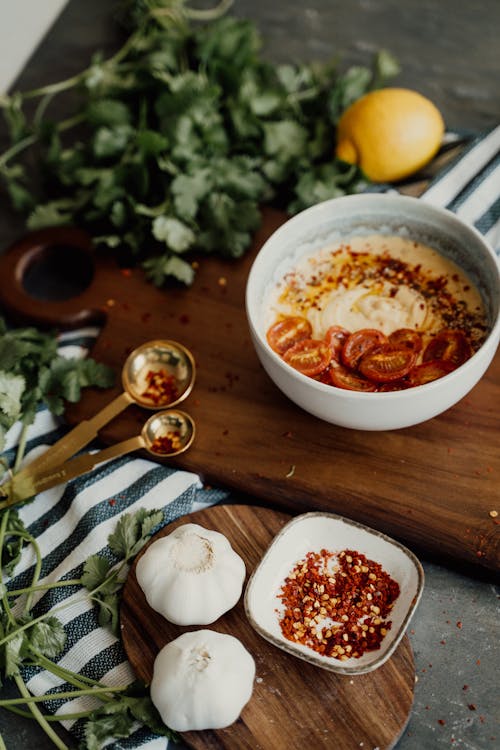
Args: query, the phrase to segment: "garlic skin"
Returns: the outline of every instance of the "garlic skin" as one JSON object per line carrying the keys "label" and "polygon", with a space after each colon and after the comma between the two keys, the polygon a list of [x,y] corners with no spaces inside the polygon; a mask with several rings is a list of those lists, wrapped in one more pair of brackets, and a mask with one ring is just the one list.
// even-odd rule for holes
{"label": "garlic skin", "polygon": [[182,634],[162,648],[155,659],[153,676],[150,688],[151,698],[165,724],[172,729],[180,732],[224,728],[235,722],[252,694],[255,675],[255,663],[252,656],[238,639],[232,636],[205,629]]}
{"label": "garlic skin", "polygon": [[207,529],[197,524],[188,523],[178,527],[170,534],[153,542],[139,560],[136,567],[136,577],[150,607],[161,614],[172,623],[179,625],[208,625],[234,606],[240,597],[246,573],[244,561],[232,548],[227,538],[221,533]]}

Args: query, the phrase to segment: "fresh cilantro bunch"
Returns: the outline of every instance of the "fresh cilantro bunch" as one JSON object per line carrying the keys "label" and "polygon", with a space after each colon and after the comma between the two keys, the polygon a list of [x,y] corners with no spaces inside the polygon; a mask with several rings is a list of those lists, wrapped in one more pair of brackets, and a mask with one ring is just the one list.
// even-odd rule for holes
{"label": "fresh cilantro bunch", "polygon": [[[12,144],[0,158],[0,178],[15,207],[28,214],[28,228],[76,223],[91,232],[98,246],[114,248],[121,262],[142,262],[150,280],[161,286],[169,276],[190,285],[194,273],[189,253],[215,253],[236,259],[245,252],[260,221],[260,206],[268,201],[293,213],[324,199],[360,190],[366,182],[358,168],[334,159],[335,126],[343,110],[368,90],[382,85],[387,77],[397,72],[397,64],[387,52],[377,55],[373,70],[358,66],[339,74],[336,64],[273,65],[261,58],[261,38],[254,24],[228,15],[212,20],[196,21],[182,0],[131,0],[124,4],[131,30],[121,49],[107,61],[97,53],[88,68],[71,79],[0,100]],[[63,120],[50,120],[51,99],[77,91],[77,109]],[[23,160],[26,150],[35,151],[38,159],[37,181],[41,180],[41,195],[37,195]],[[30,119],[25,113],[27,101],[40,102]]]}
{"label": "fresh cilantro bunch", "polygon": [[31,327],[8,330],[4,319],[0,317],[0,451],[4,449],[6,432],[19,420],[23,427],[16,460],[15,471],[23,456],[25,448],[26,429],[33,423],[37,409],[44,404],[55,415],[61,415],[64,411],[65,402],[76,402],[80,399],[82,388],[90,386],[109,387],[113,384],[115,376],[112,369],[89,358],[79,359],[62,357],[57,350],[57,339],[55,335],[43,332]]}

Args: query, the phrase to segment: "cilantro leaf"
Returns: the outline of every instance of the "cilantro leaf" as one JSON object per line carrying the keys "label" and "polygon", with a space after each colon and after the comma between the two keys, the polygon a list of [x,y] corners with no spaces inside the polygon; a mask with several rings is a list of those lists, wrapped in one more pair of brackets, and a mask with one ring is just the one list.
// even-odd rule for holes
{"label": "cilantro leaf", "polygon": [[[391,53],[381,50],[371,66],[355,66],[342,73],[336,59],[322,63],[273,64],[262,57],[262,38],[254,23],[228,15],[199,25],[191,21],[184,0],[176,1],[173,13],[156,13],[163,0],[128,0],[124,9],[131,33],[120,51],[107,60],[98,51],[85,70],[71,79],[80,97],[71,97],[71,86],[61,86],[60,97],[68,97],[69,118],[54,123],[45,119],[44,89],[7,96],[0,100],[12,144],[8,159],[0,160],[0,179],[16,209],[26,213],[29,228],[76,223],[95,235],[98,250],[112,247],[118,259],[143,265],[148,279],[159,286],[171,278],[189,286],[195,275],[188,258],[177,257],[191,252],[214,253],[238,259],[250,246],[262,203],[271,202],[291,213],[326,197],[357,191],[361,184],[357,172],[343,172],[344,179],[338,178],[339,163],[332,157],[336,124],[346,107],[369,90],[379,87],[400,70]],[[65,397],[59,392],[49,401],[59,414]],[[31,153],[38,159],[39,170],[32,170]],[[40,96],[40,104],[32,116],[30,106]],[[65,386],[78,394],[75,378]],[[67,127],[73,122],[79,125],[78,131]]]}
{"label": "cilantro leaf", "polygon": [[113,702],[107,703],[94,711],[86,722],[84,728],[84,736],[87,750],[101,750],[105,741],[111,738],[124,738],[129,736],[135,719],[129,714],[128,707],[123,701],[116,699]]}
{"label": "cilantro leaf", "polygon": [[20,559],[24,542],[23,536],[19,533],[25,531],[25,526],[23,522],[19,517],[17,510],[13,507],[8,510],[5,510],[0,513],[0,520],[3,513],[8,513],[8,517],[7,522],[3,546],[1,552],[1,568],[5,571],[6,575],[11,576],[16,566]]}
{"label": "cilantro leaf", "polygon": [[153,235],[158,241],[162,241],[172,250],[179,253],[185,252],[195,242],[195,234],[187,225],[174,217],[168,216],[158,216],[153,223]]}
{"label": "cilantro leaf", "polygon": [[91,591],[103,583],[106,579],[109,573],[111,566],[110,562],[104,557],[95,553],[87,559],[84,564],[83,573],[81,577],[81,583],[87,590]]}
{"label": "cilantro leaf", "polygon": [[5,433],[19,419],[26,428],[33,422],[38,407],[44,403],[55,416],[64,413],[65,402],[76,402],[81,398],[81,389],[92,385],[105,388],[112,385],[115,378],[113,370],[89,358],[79,360],[63,357],[57,352],[57,337],[52,333],[45,333],[31,327],[8,330],[4,320],[0,318],[0,451],[4,446]]}
{"label": "cilantro leaf", "polygon": [[56,617],[49,617],[44,620],[35,624],[28,630],[31,650],[32,649],[41,654],[50,658],[58,656],[63,649],[66,643],[66,633],[62,624]]}
{"label": "cilantro leaf", "polygon": [[156,526],[160,524],[163,519],[163,511],[140,509],[135,514],[125,513],[119,520],[114,532],[108,538],[108,544],[112,552],[120,559],[128,561],[140,551],[146,542],[148,537]]}

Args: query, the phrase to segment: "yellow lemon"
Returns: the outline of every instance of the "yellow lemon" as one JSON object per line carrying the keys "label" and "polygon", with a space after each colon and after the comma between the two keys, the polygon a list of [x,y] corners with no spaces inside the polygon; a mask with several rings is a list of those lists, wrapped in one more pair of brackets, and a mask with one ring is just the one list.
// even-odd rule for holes
{"label": "yellow lemon", "polygon": [[385,88],[368,93],[352,104],[342,115],[337,128],[336,156],[346,162],[359,165],[369,179],[375,182],[397,181],[414,173],[431,160],[441,144],[444,131],[444,123],[440,112],[431,101],[416,91],[402,88]]}

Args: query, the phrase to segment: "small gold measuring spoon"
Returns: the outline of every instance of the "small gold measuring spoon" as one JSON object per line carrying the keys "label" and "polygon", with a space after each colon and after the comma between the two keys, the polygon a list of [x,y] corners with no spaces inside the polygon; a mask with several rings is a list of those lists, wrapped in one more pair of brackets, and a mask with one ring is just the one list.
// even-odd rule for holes
{"label": "small gold measuring spoon", "polygon": [[[176,406],[186,398],[193,388],[196,370],[193,356],[187,348],[175,341],[158,339],[149,341],[134,349],[127,358],[122,369],[122,378],[123,392],[90,419],[83,421],[14,476],[31,475],[35,472],[60,464],[75,454],[95,438],[101,428],[133,403],[150,410],[157,410]],[[10,495],[12,479],[0,486],[0,497]],[[162,383],[173,387],[162,390]],[[155,384],[155,374],[160,382]]]}
{"label": "small gold measuring spoon", "polygon": [[92,454],[83,454],[58,465],[36,472],[23,472],[15,475],[9,484],[9,497],[0,503],[0,510],[30,498],[38,493],[87,473],[100,463],[113,459],[142,448],[157,458],[166,459],[176,456],[186,451],[193,442],[196,430],[194,421],[188,414],[180,410],[168,409],[153,415],[146,421],[140,434]]}

